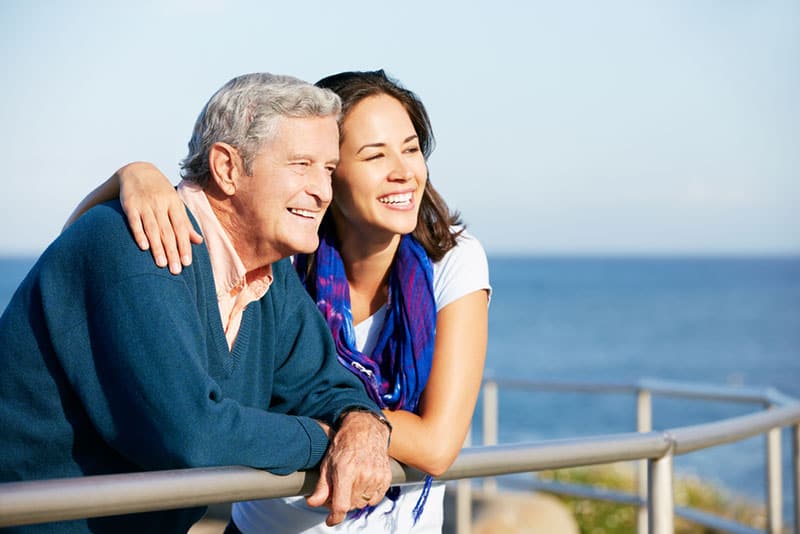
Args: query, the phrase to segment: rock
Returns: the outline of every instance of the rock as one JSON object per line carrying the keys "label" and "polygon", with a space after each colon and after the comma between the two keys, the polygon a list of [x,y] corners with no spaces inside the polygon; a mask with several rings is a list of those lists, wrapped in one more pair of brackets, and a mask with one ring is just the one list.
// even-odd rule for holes
{"label": "rock", "polygon": [[480,510],[474,519],[472,529],[472,534],[578,534],[579,530],[577,522],[567,507],[554,496],[537,493],[526,493],[502,491],[492,496],[484,495],[482,499]]}

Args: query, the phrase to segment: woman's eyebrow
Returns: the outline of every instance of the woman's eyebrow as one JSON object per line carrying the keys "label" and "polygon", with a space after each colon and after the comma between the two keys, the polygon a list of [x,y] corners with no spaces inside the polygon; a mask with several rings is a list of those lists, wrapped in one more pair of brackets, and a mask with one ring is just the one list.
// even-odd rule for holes
{"label": "woman's eyebrow", "polygon": [[366,144],[360,147],[358,151],[357,150],[356,155],[360,153],[363,150],[369,148],[378,148],[386,146],[386,144],[384,143],[378,142],[380,143],[376,143]]}
{"label": "woman's eyebrow", "polygon": [[[370,148],[378,148],[386,146],[386,143],[379,142],[377,143],[366,144],[360,147],[356,154],[356,155],[365,149]],[[407,143],[413,140],[418,137],[415,133],[403,140],[403,144]]]}

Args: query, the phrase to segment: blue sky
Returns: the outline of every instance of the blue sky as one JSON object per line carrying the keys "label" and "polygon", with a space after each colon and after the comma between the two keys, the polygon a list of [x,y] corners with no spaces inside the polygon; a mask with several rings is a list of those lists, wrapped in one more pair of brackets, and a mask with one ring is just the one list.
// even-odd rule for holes
{"label": "blue sky", "polygon": [[84,195],[126,161],[153,160],[175,180],[194,119],[209,96],[232,76],[262,70],[290,74],[312,81],[340,70],[384,68],[421,96],[429,110],[439,145],[430,162],[431,178],[452,206],[457,208],[490,253],[679,254],[800,254],[800,3],[795,1],[547,2],[297,2],[201,1],[115,2],[8,0],[0,3],[0,58],[4,75],[0,113],[5,199],[0,215],[0,254],[37,254],[57,235],[65,218]]}

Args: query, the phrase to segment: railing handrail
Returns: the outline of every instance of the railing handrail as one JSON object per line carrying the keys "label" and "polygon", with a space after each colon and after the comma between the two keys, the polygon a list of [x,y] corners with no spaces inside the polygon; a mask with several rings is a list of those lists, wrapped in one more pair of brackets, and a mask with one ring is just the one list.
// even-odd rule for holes
{"label": "railing handrail", "polygon": [[697,382],[691,383],[665,379],[643,378],[632,381],[580,381],[549,379],[535,379],[498,377],[486,371],[483,382],[493,382],[505,388],[529,391],[554,391],[594,393],[634,393],[638,391],[645,390],[658,395],[697,399],[751,403],[765,405],[787,405],[800,403],[800,400],[784,394],[772,387],[759,388],[755,387],[721,385]]}
{"label": "railing handrail", "polygon": [[[231,466],[95,476],[65,479],[0,483],[0,526],[4,526],[195,506],[260,498],[271,498],[311,493],[318,475],[314,470],[279,476],[248,467]],[[724,443],[729,443],[762,433],[764,429],[800,424],[800,403],[716,422],[656,432],[616,434],[598,437],[545,441],[529,444],[499,445],[464,449],[449,470],[438,479],[450,480],[659,457],[675,453],[680,454]],[[392,462],[393,484],[420,482],[425,475],[414,469]]]}

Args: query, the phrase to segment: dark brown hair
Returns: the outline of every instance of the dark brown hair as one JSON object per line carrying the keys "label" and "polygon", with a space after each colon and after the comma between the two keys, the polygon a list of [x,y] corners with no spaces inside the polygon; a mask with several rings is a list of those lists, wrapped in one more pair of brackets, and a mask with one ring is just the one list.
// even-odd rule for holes
{"label": "dark brown hair", "polygon": [[[342,99],[342,122],[353,107],[367,97],[384,94],[393,98],[400,102],[407,112],[415,130],[423,154],[426,161],[434,149],[435,141],[429,117],[421,100],[412,92],[404,87],[397,81],[387,76],[383,70],[375,71],[357,71],[345,72],[329,76],[318,81],[315,85],[331,90]],[[454,231],[450,226],[463,224],[459,212],[451,212],[444,200],[435,189],[429,179],[426,183],[419,211],[417,225],[412,235],[425,249],[432,262],[438,261],[451,249],[456,245],[456,239],[462,230]]]}

